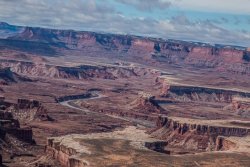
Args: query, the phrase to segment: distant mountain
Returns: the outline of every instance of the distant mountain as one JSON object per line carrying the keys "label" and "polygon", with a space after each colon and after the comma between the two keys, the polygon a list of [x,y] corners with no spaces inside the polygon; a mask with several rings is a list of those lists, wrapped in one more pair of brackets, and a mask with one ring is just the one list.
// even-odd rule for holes
{"label": "distant mountain", "polygon": [[216,71],[250,75],[250,53],[245,47],[241,47],[228,45],[222,45],[218,44],[214,45],[198,42],[191,42],[175,40],[166,40],[158,38],[153,38],[128,35],[105,34],[92,32],[67,30],[61,30],[40,28],[13,26],[6,23],[1,23],[2,32],[8,32],[1,35],[6,37],[0,41],[0,49],[6,49],[19,50],[37,55],[50,56],[61,56],[70,54],[71,55],[77,54],[76,55],[93,57],[119,59],[132,62],[155,65],[174,64],[185,66],[192,66],[198,68],[214,69]]}
{"label": "distant mountain", "polygon": [[9,25],[9,24],[4,22],[0,22],[0,38],[4,38],[3,39],[14,36],[23,32],[25,29],[24,27]]}

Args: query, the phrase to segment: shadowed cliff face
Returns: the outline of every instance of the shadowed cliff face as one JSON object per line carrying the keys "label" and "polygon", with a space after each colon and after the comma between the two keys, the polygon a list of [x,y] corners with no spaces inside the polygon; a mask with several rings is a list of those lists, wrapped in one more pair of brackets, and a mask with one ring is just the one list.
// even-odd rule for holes
{"label": "shadowed cliff face", "polygon": [[18,82],[31,81],[29,78],[25,77],[23,77],[11,71],[9,67],[5,68],[1,68],[0,71],[0,84],[4,85],[8,85],[9,84]]}
{"label": "shadowed cliff face", "polygon": [[179,133],[183,135],[188,132],[195,132],[195,134],[202,135],[219,136],[236,136],[238,137],[247,136],[250,131],[250,130],[246,128],[228,127],[223,127],[210,125],[206,125],[191,123],[182,123],[178,121],[173,120],[166,117],[159,117],[158,121],[157,122],[157,127],[160,128],[164,127],[169,129],[170,130],[174,131],[177,130],[178,132]]}
{"label": "shadowed cliff face", "polygon": [[[110,57],[121,58],[132,61],[150,64],[154,63],[165,64],[177,64],[196,67],[213,69],[216,71],[222,71],[226,72],[246,75],[250,75],[250,52],[245,48],[218,45],[214,46],[207,44],[179,41],[166,40],[128,35],[100,34],[92,32],[81,32],[69,30],[59,30],[27,27],[26,27],[22,29],[24,30],[7,37],[8,39],[0,41],[0,46],[7,46],[13,49],[30,52],[34,52],[48,56],[63,55],[63,51],[70,50],[73,55],[75,51],[81,51],[82,55],[89,53],[98,53],[93,55],[95,57]],[[2,29],[9,29],[8,26],[2,26]]]}
{"label": "shadowed cliff face", "polygon": [[[1,143],[4,141],[8,142],[9,141],[6,141],[9,136],[7,135],[15,136],[17,139],[28,142],[33,142],[32,135],[32,129],[26,126],[20,126],[23,121],[27,122],[36,119],[42,120],[42,118],[46,115],[48,118],[45,107],[44,109],[39,102],[34,100],[20,99],[18,99],[17,103],[12,103],[6,102],[4,98],[1,98],[0,105],[1,105],[0,114],[0,125],[1,125],[0,129],[1,133],[0,138],[4,140],[0,142]],[[6,147],[1,145],[1,148]],[[10,145],[14,143],[9,143]],[[6,151],[5,148],[4,151]],[[10,149],[12,148],[7,148]]]}

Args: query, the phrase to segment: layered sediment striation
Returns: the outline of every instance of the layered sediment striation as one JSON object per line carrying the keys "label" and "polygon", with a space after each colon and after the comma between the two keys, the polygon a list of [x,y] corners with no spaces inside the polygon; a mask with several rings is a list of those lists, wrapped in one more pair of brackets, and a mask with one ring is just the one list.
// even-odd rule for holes
{"label": "layered sediment striation", "polygon": [[175,85],[170,85],[166,83],[163,83],[161,94],[162,97],[168,97],[176,100],[183,101],[195,101],[214,102],[218,102],[231,103],[236,97],[249,98],[250,98],[250,93],[248,92],[243,92],[231,90],[202,87],[189,86]]}
{"label": "layered sediment striation", "polygon": [[[249,118],[250,114],[250,94],[248,91],[244,91],[229,89],[224,89],[207,87],[195,86],[177,85],[166,82],[167,81],[158,80],[157,83],[160,84],[161,90],[160,96],[164,99],[168,100],[169,102],[178,104],[185,105],[189,108],[193,106],[199,106],[203,107],[206,106],[206,109],[215,112],[219,114],[224,114],[224,117],[230,113],[235,116],[239,116],[242,118]],[[203,112],[202,109],[198,111]],[[167,106],[165,103],[165,109]],[[191,112],[191,108],[189,111]]]}
{"label": "layered sediment striation", "polygon": [[184,134],[191,131],[194,132],[199,135],[203,135],[207,134],[213,136],[234,136],[241,137],[246,136],[250,133],[250,129],[246,128],[234,127],[219,126],[207,125],[197,124],[187,123],[183,123],[179,121],[176,121],[167,117],[159,117],[158,121],[157,122],[157,127],[160,128],[164,127],[168,129],[173,131],[177,130],[179,134]]}
{"label": "layered sediment striation", "polygon": [[[49,155],[53,158],[59,161],[62,166],[65,167],[83,167],[89,164],[80,159],[81,158],[76,155],[80,153],[84,154],[87,150],[85,152],[84,147],[84,146],[79,145],[77,142],[72,139],[72,141],[70,140],[66,141],[68,142],[68,145],[62,143],[62,141],[57,141],[53,139],[49,139],[47,140],[46,153]],[[75,144],[72,144],[73,143]]]}
{"label": "layered sediment striation", "polygon": [[167,141],[169,147],[177,148],[181,148],[185,149],[189,151],[208,151],[223,150],[227,150],[231,148],[236,146],[236,143],[230,142],[226,137],[247,137],[250,133],[250,129],[246,127],[239,127],[223,125],[216,125],[216,123],[212,123],[208,124],[201,121],[194,120],[190,122],[185,122],[185,120],[176,120],[166,117],[159,117],[157,124],[157,128],[153,131],[152,135],[159,138]]}
{"label": "layered sediment striation", "polygon": [[237,97],[233,99],[231,104],[228,107],[227,105],[227,109],[231,109],[238,113],[240,115],[244,117],[245,117],[249,118],[250,116],[250,98],[245,98]]}
{"label": "layered sediment striation", "polygon": [[[167,40],[129,35],[125,35],[103,34],[91,32],[80,32],[68,30],[60,30],[26,27],[17,27],[24,30],[10,36],[6,39],[0,41],[2,45],[8,48],[30,52],[54,56],[65,51],[79,51],[84,55],[89,55],[90,53],[94,56],[98,57],[98,52],[107,57],[113,57],[142,62],[150,64],[154,63],[165,64],[179,64],[196,67],[213,69],[216,71],[222,71],[232,73],[239,75],[250,75],[250,54],[249,49],[242,47],[216,45],[214,46],[209,44],[171,40]],[[4,29],[9,29],[5,25]]]}
{"label": "layered sediment striation", "polygon": [[169,98],[173,100],[181,101],[186,102],[196,101],[207,102],[231,103],[237,99],[241,98],[242,99],[246,99],[250,98],[250,93],[248,92],[239,91],[233,90],[224,89],[205,87],[195,86],[177,85],[169,83],[166,80],[162,79],[157,79],[156,82],[157,84],[161,84],[161,92],[160,96],[163,97]]}
{"label": "layered sediment striation", "polygon": [[7,68],[16,73],[19,74],[32,77],[44,77],[53,78],[76,79],[81,80],[88,79],[97,78],[114,80],[120,78],[126,78],[135,77],[152,73],[153,75],[153,72],[149,71],[146,69],[134,67],[130,67],[108,66],[98,66],[84,65],[72,67],[66,67],[62,66],[50,65],[43,63],[36,63],[23,61],[9,60],[1,60],[0,65]]}

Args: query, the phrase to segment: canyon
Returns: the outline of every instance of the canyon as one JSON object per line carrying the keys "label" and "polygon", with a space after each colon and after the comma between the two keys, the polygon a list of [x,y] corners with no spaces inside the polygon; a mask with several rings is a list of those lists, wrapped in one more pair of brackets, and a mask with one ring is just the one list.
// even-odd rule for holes
{"label": "canyon", "polygon": [[119,166],[217,166],[219,161],[220,166],[249,166],[250,160],[250,97],[249,78],[250,72],[249,49],[243,47],[211,44],[128,35],[108,34],[82,31],[62,30],[17,26],[0,23],[0,113],[1,131],[0,146],[1,162],[4,166],[23,167],[27,166],[44,167]]}
{"label": "canyon", "polygon": [[[60,56],[60,54],[64,53],[63,50],[69,50],[80,51],[82,55],[89,54],[89,56],[99,57],[99,54],[93,55],[95,53],[102,52],[103,56],[123,58],[130,60],[147,63],[148,64],[156,63],[163,64],[168,63],[173,64],[188,65],[196,67],[209,68],[215,69],[217,71],[224,71],[232,73],[249,75],[249,58],[250,54],[247,48],[239,48],[227,46],[224,47],[219,45],[200,44],[200,43],[158,39],[124,35],[101,34],[90,32],[79,32],[67,30],[58,30],[27,27],[18,27],[24,30],[19,33],[11,35],[7,39],[3,41],[2,45],[7,45],[6,47],[12,47],[17,50],[27,49],[27,52],[31,52],[29,48],[37,48],[37,50],[31,50],[41,54],[52,54]],[[135,59],[139,57],[143,59]],[[8,44],[9,40],[12,43]],[[33,47],[33,45],[37,46],[39,47]],[[46,51],[47,53],[42,53]]]}

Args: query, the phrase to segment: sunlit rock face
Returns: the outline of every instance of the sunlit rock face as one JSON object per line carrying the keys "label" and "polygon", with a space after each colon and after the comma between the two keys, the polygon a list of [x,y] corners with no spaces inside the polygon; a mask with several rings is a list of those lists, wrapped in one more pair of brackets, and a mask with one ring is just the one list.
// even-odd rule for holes
{"label": "sunlit rock face", "polygon": [[[6,23],[0,23],[0,38],[12,39],[12,43],[5,41],[1,41],[3,45],[9,45],[18,49],[54,56],[67,50],[76,51],[81,51],[82,54],[86,54],[101,53],[99,54],[94,54],[95,57],[106,57],[125,58],[126,60],[130,60],[147,63],[148,64],[176,64],[202,68],[213,69],[216,71],[247,75],[250,74],[249,66],[250,60],[250,52],[249,48],[238,47],[222,45],[215,46],[207,44],[181,41],[166,40],[154,38],[141,37],[129,35],[102,34],[91,32],[81,32],[70,30],[61,30],[38,28],[13,26]],[[20,44],[19,40],[26,41]]]}

